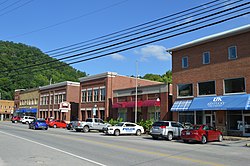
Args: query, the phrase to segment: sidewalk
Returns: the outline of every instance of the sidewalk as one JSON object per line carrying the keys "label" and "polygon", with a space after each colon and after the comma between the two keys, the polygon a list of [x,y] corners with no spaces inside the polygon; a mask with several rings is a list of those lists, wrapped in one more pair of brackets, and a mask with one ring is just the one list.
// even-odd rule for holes
{"label": "sidewalk", "polygon": [[243,137],[229,136],[223,136],[224,141],[225,140],[232,141],[237,141],[242,140],[247,141],[246,146],[249,147],[250,147],[250,137]]}

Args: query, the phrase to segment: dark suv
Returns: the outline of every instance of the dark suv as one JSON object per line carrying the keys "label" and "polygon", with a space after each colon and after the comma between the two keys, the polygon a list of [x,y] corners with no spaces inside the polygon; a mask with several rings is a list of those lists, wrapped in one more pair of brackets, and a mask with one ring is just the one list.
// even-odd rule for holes
{"label": "dark suv", "polygon": [[174,138],[180,137],[181,136],[181,132],[184,128],[181,123],[173,121],[156,121],[158,122],[154,122],[150,131],[150,135],[151,135],[153,139],[164,138],[171,141]]}

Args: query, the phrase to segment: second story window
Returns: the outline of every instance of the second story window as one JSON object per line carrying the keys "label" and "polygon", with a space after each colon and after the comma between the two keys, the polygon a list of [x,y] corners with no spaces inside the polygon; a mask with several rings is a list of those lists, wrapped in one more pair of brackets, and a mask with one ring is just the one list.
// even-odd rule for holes
{"label": "second story window", "polygon": [[232,46],[228,48],[228,59],[231,60],[238,58],[237,57],[237,51],[236,46]]}
{"label": "second story window", "polygon": [[100,91],[100,101],[105,101],[106,97],[106,91],[105,87],[103,88],[101,88]]}
{"label": "second story window", "polygon": [[215,93],[215,81],[211,81],[207,82],[203,82],[199,83],[198,84],[199,95],[214,95]]}
{"label": "second story window", "polygon": [[203,64],[209,64],[210,62],[210,52],[204,52],[203,55]]}
{"label": "second story window", "polygon": [[88,89],[87,92],[87,96],[88,94],[87,99],[88,97],[88,102],[92,102],[92,89]]}
{"label": "second story window", "polygon": [[224,80],[224,90],[225,94],[230,93],[244,93],[245,91],[245,79],[243,78],[235,78],[231,79],[228,79]]}
{"label": "second story window", "polygon": [[193,88],[192,84],[179,84],[177,88],[178,90],[178,97],[184,97],[193,96]]}
{"label": "second story window", "polygon": [[99,89],[94,89],[94,101],[99,101]]}
{"label": "second story window", "polygon": [[182,57],[182,68],[187,68],[188,66],[188,57],[186,56],[184,57]]}
{"label": "second story window", "polygon": [[83,103],[86,102],[86,90],[83,90],[82,93],[82,101]]}

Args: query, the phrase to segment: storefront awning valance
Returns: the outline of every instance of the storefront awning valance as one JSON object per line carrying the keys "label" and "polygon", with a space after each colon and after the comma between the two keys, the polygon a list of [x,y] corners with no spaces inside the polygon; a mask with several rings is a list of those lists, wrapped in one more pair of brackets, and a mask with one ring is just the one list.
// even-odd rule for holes
{"label": "storefront awning valance", "polygon": [[171,109],[171,111],[188,111],[189,108],[192,102],[192,100],[179,100],[175,101]]}
{"label": "storefront awning valance", "polygon": [[112,106],[112,108],[125,108],[126,107],[126,103],[128,102],[116,102],[118,103],[114,103]]}
{"label": "storefront awning valance", "polygon": [[37,113],[37,108],[21,108],[15,111],[17,113]]}
{"label": "storefront awning valance", "polygon": [[143,101],[142,107],[149,107],[156,106],[160,106],[160,101],[156,100],[147,100]]}
{"label": "storefront awning valance", "polygon": [[[135,101],[130,101],[128,102],[127,102],[125,107],[127,108],[131,108],[135,107]],[[142,107],[143,102],[141,101],[137,101],[137,107]]]}
{"label": "storefront awning valance", "polygon": [[213,110],[250,110],[250,95],[245,94],[243,95],[236,95],[220,96],[202,97],[200,97],[194,98],[188,110],[190,111],[194,111]]}

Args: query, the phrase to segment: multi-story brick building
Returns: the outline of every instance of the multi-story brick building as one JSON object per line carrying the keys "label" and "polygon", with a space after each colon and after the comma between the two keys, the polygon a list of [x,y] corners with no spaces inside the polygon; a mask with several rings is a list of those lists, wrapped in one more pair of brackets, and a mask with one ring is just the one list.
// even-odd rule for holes
{"label": "multi-story brick building", "polygon": [[174,104],[171,109],[173,112],[173,119],[183,122],[190,122],[196,124],[208,124],[215,125],[218,129],[222,130],[225,134],[250,136],[250,52],[250,25],[246,25],[238,28],[202,38],[176,47],[168,50],[172,53],[172,58],[173,98]]}
{"label": "multi-story brick building", "polygon": [[14,101],[12,100],[0,100],[0,120],[9,119],[10,119],[12,114],[13,114],[14,110]]}
{"label": "multi-story brick building", "polygon": [[36,116],[37,111],[38,107],[39,90],[38,88],[34,88],[32,89],[23,89],[15,90],[15,115],[22,116],[27,115]]}
{"label": "multi-story brick building", "polygon": [[[137,95],[135,88],[130,88],[124,89],[114,90],[113,103],[112,107],[113,109],[113,118],[116,119],[121,118],[125,121],[133,121],[137,120],[137,122],[143,120],[151,120],[155,121],[162,120],[168,120],[172,119],[170,110],[172,102],[171,85],[163,84],[162,83],[158,84],[145,86],[141,86],[137,88]],[[135,118],[135,106],[137,106],[137,114],[137,118]],[[137,105],[135,102],[137,97]]]}
{"label": "multi-story brick building", "polygon": [[79,97],[79,93],[80,83],[76,82],[64,81],[66,82],[62,82],[45,86],[38,88],[40,89],[39,94],[39,102],[38,117],[41,118],[49,118],[53,117],[55,119],[64,120],[68,122],[77,118],[78,109]]}
{"label": "multi-story brick building", "polygon": [[[79,120],[85,120],[86,118],[93,117],[98,117],[105,120],[112,117],[112,109],[113,91],[118,89],[131,88],[136,86],[136,79],[137,78],[118,75],[117,73],[111,72],[107,72],[105,73],[99,74],[86,77],[80,78],[80,85],[79,112],[78,114]],[[159,84],[159,82],[141,79],[137,79],[138,81],[138,86],[143,86],[150,85]]]}

